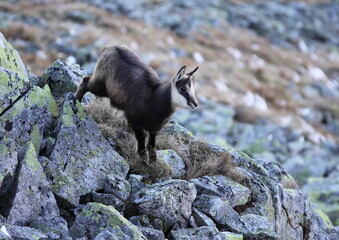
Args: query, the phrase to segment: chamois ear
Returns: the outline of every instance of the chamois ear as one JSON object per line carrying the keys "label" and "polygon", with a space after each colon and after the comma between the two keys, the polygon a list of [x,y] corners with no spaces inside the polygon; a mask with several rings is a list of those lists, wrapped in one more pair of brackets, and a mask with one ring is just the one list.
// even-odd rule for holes
{"label": "chamois ear", "polygon": [[188,76],[192,76],[199,68],[198,65],[194,70],[189,73],[187,73]]}
{"label": "chamois ear", "polygon": [[185,73],[186,67],[187,66],[183,66],[174,77],[173,79],[175,83],[176,82],[180,80],[181,80],[181,79]]}

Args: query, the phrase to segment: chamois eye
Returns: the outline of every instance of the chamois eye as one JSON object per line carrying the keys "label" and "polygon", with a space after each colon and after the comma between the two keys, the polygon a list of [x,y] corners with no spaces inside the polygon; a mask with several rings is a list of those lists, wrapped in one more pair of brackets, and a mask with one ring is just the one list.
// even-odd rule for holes
{"label": "chamois eye", "polygon": [[181,87],[180,90],[182,92],[187,92],[187,88],[185,87]]}

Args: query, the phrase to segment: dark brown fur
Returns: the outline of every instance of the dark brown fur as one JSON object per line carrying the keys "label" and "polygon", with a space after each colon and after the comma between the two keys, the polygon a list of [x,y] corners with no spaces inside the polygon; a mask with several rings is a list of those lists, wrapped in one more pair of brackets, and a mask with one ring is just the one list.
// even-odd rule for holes
{"label": "dark brown fur", "polygon": [[156,160],[156,155],[155,140],[156,134],[164,125],[174,111],[171,101],[171,81],[162,82],[152,68],[142,62],[138,56],[128,48],[123,46],[116,46],[106,48],[101,55],[98,60],[94,74],[90,77],[84,77],[75,95],[77,100],[81,101],[85,93],[89,91],[98,96],[110,98],[112,106],[124,111],[125,116],[129,124],[134,131],[138,144],[138,152],[141,157],[147,158],[147,154],[145,148],[145,135],[144,130],[149,131],[149,141],[147,145],[150,160]]}

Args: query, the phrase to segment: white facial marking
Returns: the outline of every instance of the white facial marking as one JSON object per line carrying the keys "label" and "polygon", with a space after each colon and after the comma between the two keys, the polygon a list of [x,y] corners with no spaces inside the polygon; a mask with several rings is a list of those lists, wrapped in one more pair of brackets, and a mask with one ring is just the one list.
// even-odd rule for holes
{"label": "white facial marking", "polygon": [[184,97],[179,93],[178,89],[174,86],[172,88],[172,94],[171,92],[172,98],[172,103],[174,108],[184,108],[189,109],[191,108],[187,105],[187,101],[186,101],[185,97]]}

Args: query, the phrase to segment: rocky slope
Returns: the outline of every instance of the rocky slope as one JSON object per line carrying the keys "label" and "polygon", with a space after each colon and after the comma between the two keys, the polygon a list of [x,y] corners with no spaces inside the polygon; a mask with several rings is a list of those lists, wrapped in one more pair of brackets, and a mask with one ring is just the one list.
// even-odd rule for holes
{"label": "rocky slope", "polygon": [[[207,143],[208,149],[217,156],[230,155],[239,176],[236,180],[223,175],[202,176],[190,179],[180,179],[180,157],[170,150],[158,152],[165,160],[168,155],[175,159],[167,162],[177,175],[160,181],[151,181],[147,176],[132,174],[129,164],[117,151],[119,146],[110,139],[105,139],[94,120],[88,116],[84,108],[79,102],[74,102],[73,93],[83,73],[77,65],[70,65],[58,60],[47,69],[41,78],[30,76],[18,54],[0,33],[0,36],[0,179],[0,239],[183,239],[339,239],[339,229],[334,227],[324,212],[313,205],[309,198],[293,184],[293,179],[276,163],[272,161],[265,162],[254,160],[244,153],[232,148],[224,148]],[[173,120],[163,130],[183,141],[182,149],[189,149],[199,143],[190,132]],[[186,157],[193,153],[186,150]]]}

